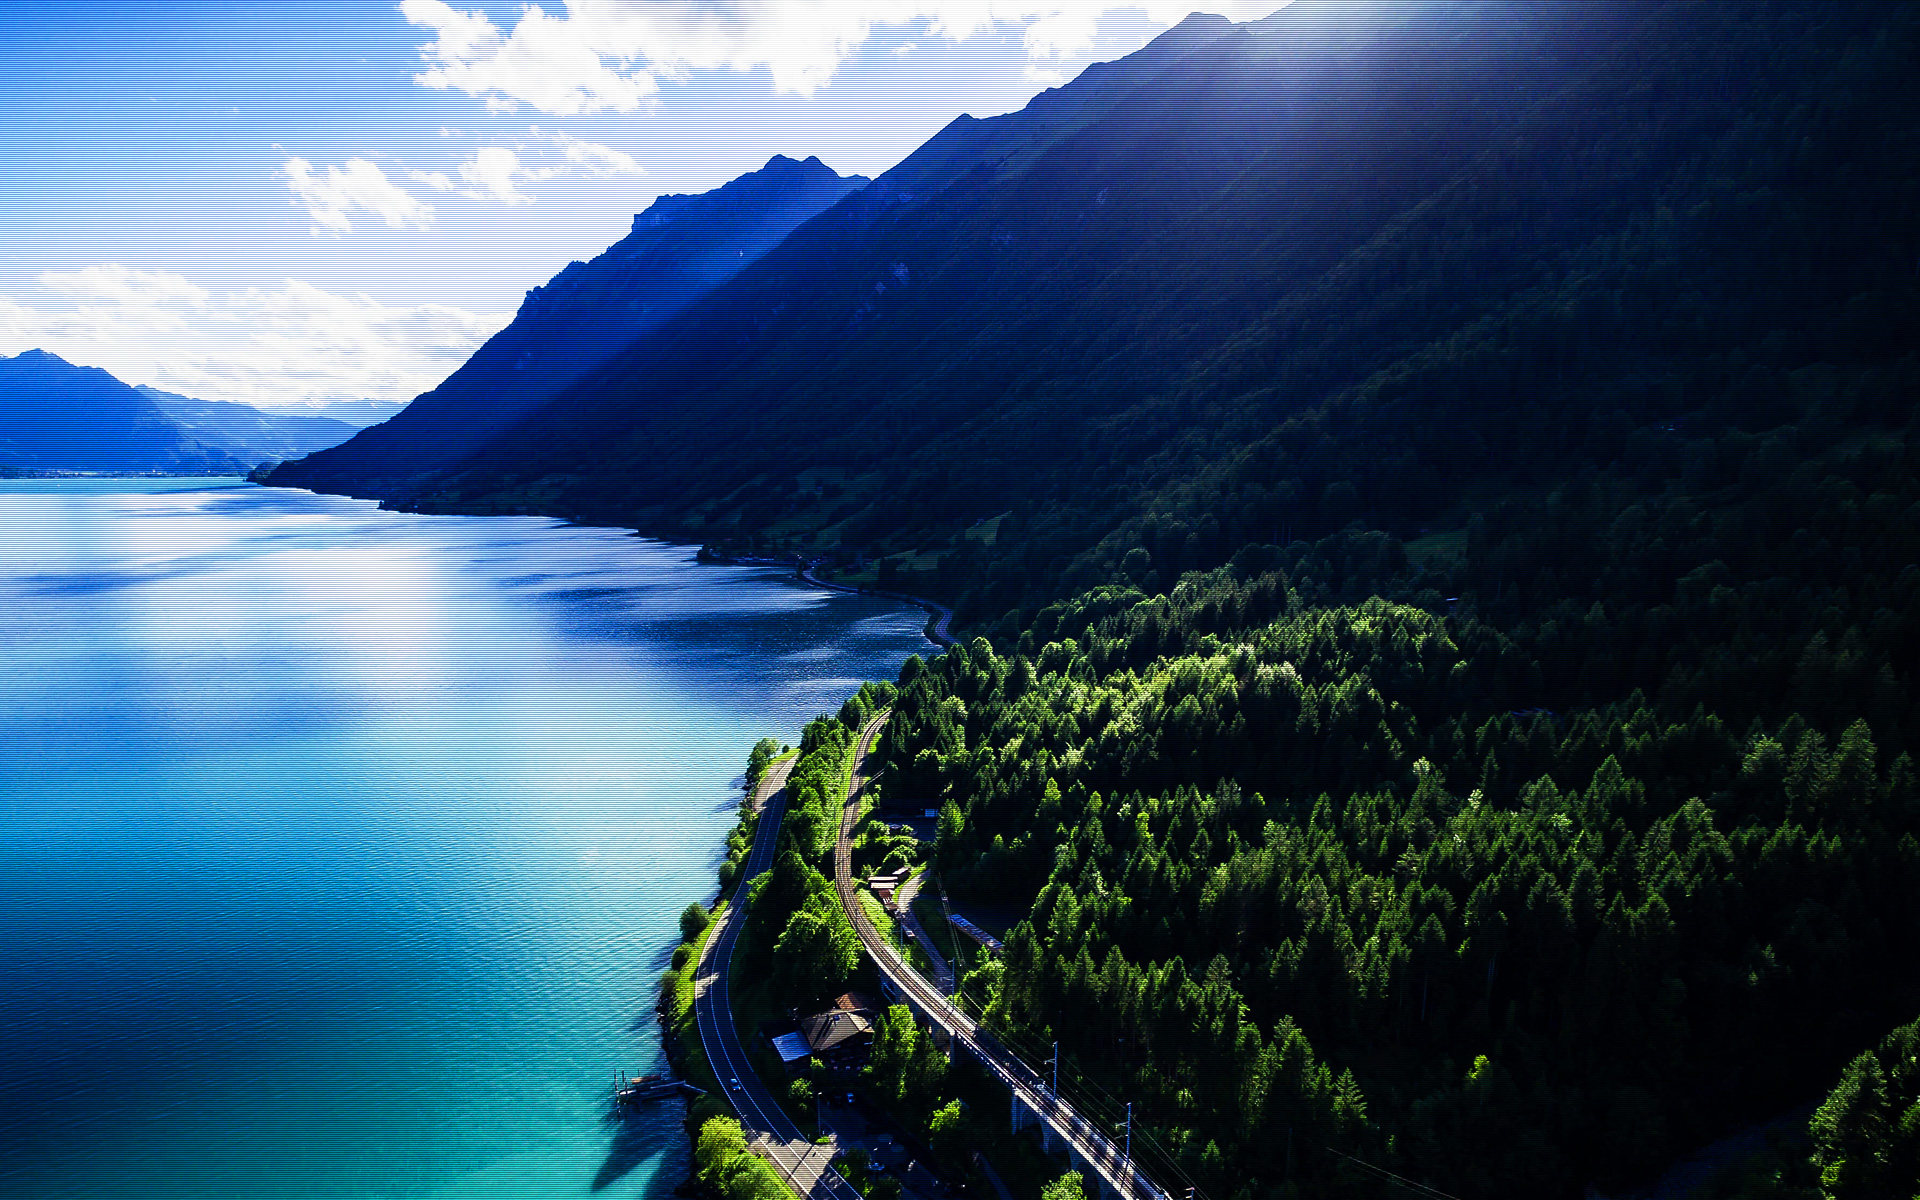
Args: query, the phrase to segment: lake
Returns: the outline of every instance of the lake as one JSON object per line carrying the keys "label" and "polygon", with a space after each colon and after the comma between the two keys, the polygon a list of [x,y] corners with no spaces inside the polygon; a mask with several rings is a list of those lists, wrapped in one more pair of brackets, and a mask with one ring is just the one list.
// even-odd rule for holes
{"label": "lake", "polygon": [[622,1129],[605,1119],[613,1075],[660,1066],[654,989],[688,901],[710,899],[748,748],[762,735],[794,742],[804,722],[927,647],[917,609],[795,586],[767,570],[696,563],[692,549],[536,518],[433,517],[382,512],[368,503],[213,480],[0,480],[0,1180],[0,1195],[28,1197],[614,1197],[666,1195],[687,1170],[678,1103],[660,1105]]}

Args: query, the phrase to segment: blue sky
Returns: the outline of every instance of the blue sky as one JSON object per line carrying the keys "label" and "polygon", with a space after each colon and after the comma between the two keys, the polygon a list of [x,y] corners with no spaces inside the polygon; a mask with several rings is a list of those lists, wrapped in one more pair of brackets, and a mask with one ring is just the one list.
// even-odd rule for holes
{"label": "blue sky", "polygon": [[[1136,0],[1133,7],[1088,0],[559,0],[543,6],[427,0],[221,3],[9,0],[0,34],[0,212],[0,354],[39,346],[137,382],[214,398],[283,406],[365,396],[402,401],[435,383],[509,318],[525,290],[625,235],[633,216],[661,193],[706,191],[783,153],[870,175],[889,167],[957,115],[1006,112],[1091,63],[1129,53],[1185,14],[1188,3]],[[1240,20],[1262,15],[1280,0],[1233,0],[1206,6]]]}

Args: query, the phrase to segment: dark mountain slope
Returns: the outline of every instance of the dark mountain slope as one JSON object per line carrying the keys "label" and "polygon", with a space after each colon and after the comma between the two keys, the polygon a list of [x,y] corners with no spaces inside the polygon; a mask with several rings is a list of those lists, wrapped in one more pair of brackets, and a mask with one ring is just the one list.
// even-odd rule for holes
{"label": "dark mountain slope", "polygon": [[[1522,344],[1532,335],[1515,297],[1558,296],[1577,257],[1600,265],[1654,249],[1651,239],[1708,235],[1699,222],[1672,225],[1720,198],[1753,196],[1782,220],[1843,231],[1877,255],[1891,204],[1879,184],[1788,200],[1781,190],[1844,153],[1898,142],[1904,86],[1865,69],[1899,10],[1860,5],[1585,2],[1337,6],[1305,0],[1260,23],[1227,29],[1192,21],[1175,38],[991,122],[959,122],[881,180],[795,232],[779,249],[563,396],[542,418],[459,467],[368,490],[420,507],[532,506],[706,540],[795,535],[880,550],[947,546],[973,520],[1013,508],[1024,548],[1030,564],[977,610],[987,615],[1064,582],[1050,573],[1230,454],[1372,378],[1505,321]],[[1263,535],[1323,533],[1363,513],[1339,496],[1321,504],[1332,476],[1311,471],[1252,515]],[[1418,469],[1386,524],[1399,533],[1455,519],[1439,489],[1410,487]],[[1497,493],[1541,460],[1490,452],[1499,470],[1475,485]],[[1454,430],[1432,429],[1393,450],[1408,465],[1449,444]],[[1231,554],[1237,535],[1197,535],[1195,567]],[[1627,368],[1616,355],[1581,369],[1589,382]],[[1852,121],[1873,131],[1846,144],[1819,140]],[[1084,560],[1089,572],[1111,571],[1121,555],[1103,549]],[[1750,256],[1803,255],[1792,242],[1749,248]],[[982,588],[978,564],[948,586]]]}
{"label": "dark mountain slope", "polygon": [[324,417],[271,414],[244,404],[201,400],[141,385],[133,389],[154,402],[166,414],[202,443],[217,446],[241,461],[253,463],[296,457],[342,443],[354,434],[356,426]]}
{"label": "dark mountain slope", "polygon": [[33,350],[0,361],[0,464],[20,468],[108,471],[189,471],[232,472],[245,466],[220,448],[203,443],[149,398],[98,368],[77,366],[45,351]]}
{"label": "dark mountain slope", "polygon": [[801,163],[778,155],[763,168],[704,195],[664,195],[635,219],[632,233],[589,263],[573,262],[544,286],[530,291],[515,319],[451,376],[386,423],[362,433],[330,457],[285,468],[275,482],[360,493],[380,490],[383,480],[467,455],[589,370],[602,365],[639,334],[660,324],[779,243],[792,229],[867,181],[862,177],[841,177],[814,157]]}
{"label": "dark mountain slope", "polygon": [[[1858,0],[1678,0],[1334,6],[1303,0],[1269,21],[1230,29],[1057,125],[1041,111],[953,128],[896,172],[801,228],[780,248],[460,469],[421,475],[392,501],[443,510],[531,507],[706,539],[939,551],[883,563],[878,577],[952,595],[985,637],[906,670],[882,746],[886,793],[942,805],[936,867],[957,903],[1024,907],[999,960],[974,963],[965,990],[1006,1042],[1133,1103],[1142,1156],[1174,1195],[1380,1196],[1386,1172],[1459,1197],[1620,1195],[1690,1148],[1814,1100],[1851,1058],[1920,1005],[1920,350],[1920,8]],[[1825,1200],[1884,1193],[1839,1179]]]}
{"label": "dark mountain slope", "polygon": [[1137,53],[1120,60],[1091,66],[1067,86],[1047,90],[1020,111],[982,119],[963,114],[877,182],[878,186],[867,198],[867,211],[881,211],[895,203],[910,203],[914,193],[932,195],[970,175],[976,185],[986,179],[1015,176],[1057,140],[1106,116],[1137,89],[1232,31],[1233,25],[1223,17],[1196,13]]}
{"label": "dark mountain slope", "polygon": [[[1035,157],[1057,138],[1114,110],[1137,85],[1208,45],[1232,25],[1222,19],[1195,16],[1124,62],[1094,67],[1068,87],[1047,92],[1021,112],[985,120],[962,117],[881,180],[844,202],[837,211],[838,229],[854,236],[871,225],[896,223],[902,208],[914,211],[926,208],[926,195],[967,174],[974,187]],[[412,417],[386,433],[362,438],[334,453],[283,470],[273,482],[389,496],[413,491],[409,478],[456,457],[436,426],[415,426]],[[844,275],[849,266],[832,258],[844,248],[836,238],[788,247],[783,268],[828,279]],[[700,329],[727,312],[733,302],[716,297],[681,322]],[[757,294],[739,315],[747,333],[764,323]],[[499,368],[491,345],[441,390],[470,373],[479,374],[483,358]],[[564,372],[542,383],[556,392],[574,376]],[[784,312],[794,308],[791,298],[781,295],[771,302]],[[715,333],[714,339],[724,345],[737,339],[737,332]],[[856,297],[874,280],[863,278],[852,284]],[[893,268],[890,260],[876,265],[883,276]],[[687,365],[696,377],[704,370],[698,362]],[[454,448],[468,449],[470,440]]]}

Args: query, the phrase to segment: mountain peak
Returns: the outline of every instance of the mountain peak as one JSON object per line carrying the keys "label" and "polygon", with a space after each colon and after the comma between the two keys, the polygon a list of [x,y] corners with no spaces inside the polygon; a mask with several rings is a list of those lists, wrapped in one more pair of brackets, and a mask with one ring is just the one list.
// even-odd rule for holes
{"label": "mountain peak", "polygon": [[1232,27],[1234,22],[1222,15],[1195,10],[1167,32],[1224,32]]}
{"label": "mountain peak", "polygon": [[543,286],[532,289],[516,318],[448,379],[390,421],[335,452],[284,469],[274,481],[304,486],[334,471],[398,462],[413,471],[421,460],[413,448],[426,442],[440,459],[471,452],[582,377],[601,368],[634,341],[766,254],[799,226],[869,181],[861,176],[841,176],[814,155],[802,160],[776,153],[760,168],[706,193],[662,195],[634,219],[631,233],[591,261],[571,263]]}
{"label": "mountain peak", "polygon": [[11,358],[0,357],[0,366],[4,366],[8,380],[34,379],[49,382],[57,381],[56,386],[77,386],[94,389],[127,389],[127,385],[101,368],[72,363],[53,353],[36,347]]}
{"label": "mountain peak", "polygon": [[804,160],[798,160],[782,154],[775,154],[761,170],[741,177],[732,182],[736,184],[749,179],[760,179],[772,181],[804,181],[816,179],[838,179],[839,175],[816,156],[810,156]]}
{"label": "mountain peak", "polygon": [[711,191],[699,195],[681,194],[661,194],[649,208],[634,217],[633,235],[637,236],[692,211],[700,202],[713,200],[728,201],[769,202],[789,198],[797,201],[813,193],[833,193],[835,198],[870,181],[865,177],[856,175],[841,176],[815,155],[800,161],[783,154],[774,154],[760,170],[746,173]]}
{"label": "mountain peak", "polygon": [[[1170,55],[1181,56],[1225,36],[1239,26],[1223,15],[1195,11],[1156,37],[1138,52],[1138,60],[1142,63],[1160,62]],[[1117,60],[1124,64],[1127,59]]]}
{"label": "mountain peak", "polygon": [[825,191],[840,193],[867,182],[862,176],[842,177],[815,155],[801,161],[776,153],[762,169],[737,177],[704,197],[732,201],[766,202],[790,198],[798,199],[803,194]]}

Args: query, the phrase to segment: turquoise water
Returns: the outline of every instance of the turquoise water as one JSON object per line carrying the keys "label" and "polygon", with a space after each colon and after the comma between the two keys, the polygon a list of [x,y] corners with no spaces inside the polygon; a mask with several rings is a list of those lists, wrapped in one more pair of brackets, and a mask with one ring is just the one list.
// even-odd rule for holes
{"label": "turquoise water", "polygon": [[924,648],[917,610],[794,587],[760,570],[695,564],[690,550],[535,518],[428,517],[380,512],[367,503],[211,481],[0,481],[0,1195],[43,1197],[552,1197],[665,1195],[685,1174],[678,1104],[618,1127],[603,1117],[613,1073],[659,1065],[654,986],[687,901],[708,898],[747,748],[765,733],[792,741],[804,721]]}

